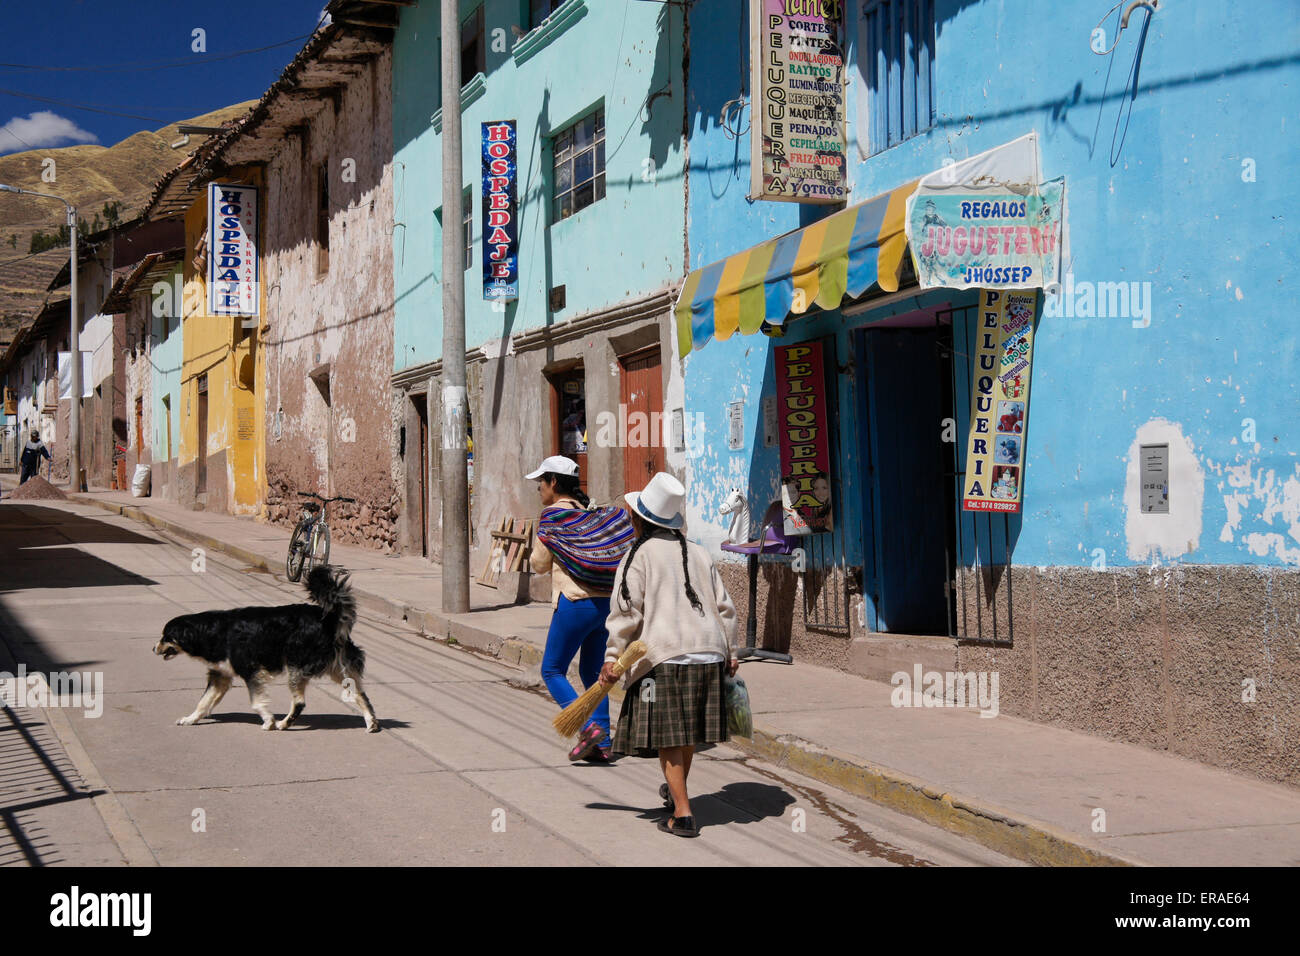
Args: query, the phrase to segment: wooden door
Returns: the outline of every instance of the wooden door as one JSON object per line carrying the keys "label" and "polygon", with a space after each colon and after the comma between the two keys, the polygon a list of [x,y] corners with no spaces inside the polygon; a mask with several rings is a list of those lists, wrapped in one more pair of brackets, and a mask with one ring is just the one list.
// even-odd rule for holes
{"label": "wooden door", "polygon": [[579,468],[580,487],[584,493],[588,493],[587,450],[588,428],[585,405],[585,371],[580,367],[557,375],[552,378],[551,408],[552,426],[551,455],[561,455],[575,461]]}
{"label": "wooden door", "polygon": [[135,403],[135,422],[137,463],[144,463],[145,459],[144,448],[145,450],[143,427],[143,402],[142,397],[137,396]]}
{"label": "wooden door", "polygon": [[429,553],[428,544],[428,487],[430,466],[428,449],[429,435],[427,401],[427,395],[421,394],[413,398],[418,418],[419,437],[418,441],[419,451],[419,511],[421,554],[427,557]]}
{"label": "wooden door", "polygon": [[166,445],[164,450],[165,460],[169,463],[173,456],[171,404],[169,395],[164,397],[163,402],[163,413],[166,420]]}
{"label": "wooden door", "polygon": [[642,490],[653,475],[665,469],[663,434],[663,390],[660,348],[655,346],[620,358],[621,374],[620,400],[626,409],[626,433],[623,437],[624,447],[624,492]]}
{"label": "wooden door", "polygon": [[201,377],[200,381],[197,405],[197,427],[198,431],[196,455],[195,478],[195,494],[202,494],[206,492],[208,427],[208,399],[206,375]]}

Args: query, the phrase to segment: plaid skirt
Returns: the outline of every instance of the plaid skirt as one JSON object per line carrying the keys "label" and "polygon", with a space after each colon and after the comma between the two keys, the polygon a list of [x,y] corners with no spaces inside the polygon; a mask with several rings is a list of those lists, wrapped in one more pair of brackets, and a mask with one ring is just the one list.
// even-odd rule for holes
{"label": "plaid skirt", "polygon": [[725,663],[712,664],[661,664],[629,687],[624,698],[612,747],[612,752],[641,757],[655,757],[661,748],[724,742],[728,739],[724,685]]}

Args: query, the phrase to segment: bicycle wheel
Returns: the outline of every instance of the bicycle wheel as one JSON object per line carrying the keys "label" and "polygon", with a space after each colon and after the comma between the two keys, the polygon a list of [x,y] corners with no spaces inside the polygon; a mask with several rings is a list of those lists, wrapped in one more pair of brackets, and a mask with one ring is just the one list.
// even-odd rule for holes
{"label": "bicycle wheel", "polygon": [[309,531],[306,518],[298,522],[292,535],[286,559],[286,575],[290,581],[295,582],[299,581],[303,572],[309,537]]}
{"label": "bicycle wheel", "polygon": [[328,527],[322,520],[314,527],[304,568],[309,571],[313,568],[326,565],[328,561],[330,548],[330,535]]}

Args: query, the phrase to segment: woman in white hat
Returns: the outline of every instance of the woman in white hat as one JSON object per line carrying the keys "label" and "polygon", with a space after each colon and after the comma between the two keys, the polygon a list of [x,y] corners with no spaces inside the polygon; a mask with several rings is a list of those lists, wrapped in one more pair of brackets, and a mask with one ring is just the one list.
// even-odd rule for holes
{"label": "woman in white hat", "polygon": [[[551,573],[553,612],[541,665],[541,677],[555,701],[562,709],[579,697],[566,675],[575,656],[579,657],[579,673],[586,688],[598,680],[606,643],[605,625],[615,569],[632,542],[633,530],[622,508],[592,508],[586,494],[581,490],[578,463],[561,456],[550,456],[525,478],[537,481],[542,510],[537,533],[538,545],[531,550],[530,565],[534,573]],[[569,754],[570,761],[604,762],[608,761],[610,723],[607,700],[601,702]]]}
{"label": "woman in white hat", "polygon": [[685,489],[678,480],[663,472],[656,474],[642,492],[625,494],[636,533],[635,541],[617,569],[606,628],[609,635],[601,679],[606,685],[616,680],[611,667],[630,641],[640,638],[648,652],[624,675],[625,694],[612,751],[646,757],[658,756],[666,782],[659,791],[672,815],[658,824],[661,830],[683,837],[699,836],[687,794],[687,778],[696,745],[727,740],[724,675],[736,673],[736,609],[707,550],[686,540],[682,532]]}

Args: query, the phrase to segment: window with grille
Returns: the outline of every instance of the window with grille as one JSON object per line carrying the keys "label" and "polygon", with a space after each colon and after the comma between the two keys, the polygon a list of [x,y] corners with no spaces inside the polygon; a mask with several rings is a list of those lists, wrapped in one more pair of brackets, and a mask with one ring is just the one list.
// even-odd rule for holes
{"label": "window with grille", "polygon": [[553,222],[563,219],[605,197],[605,121],[603,107],[559,133],[553,140],[554,162],[554,183]]}
{"label": "window with grille", "polygon": [[935,41],[934,0],[868,0],[863,6],[859,30],[859,69],[868,98],[870,121],[868,154],[878,153],[932,127],[935,114],[933,72]]}

